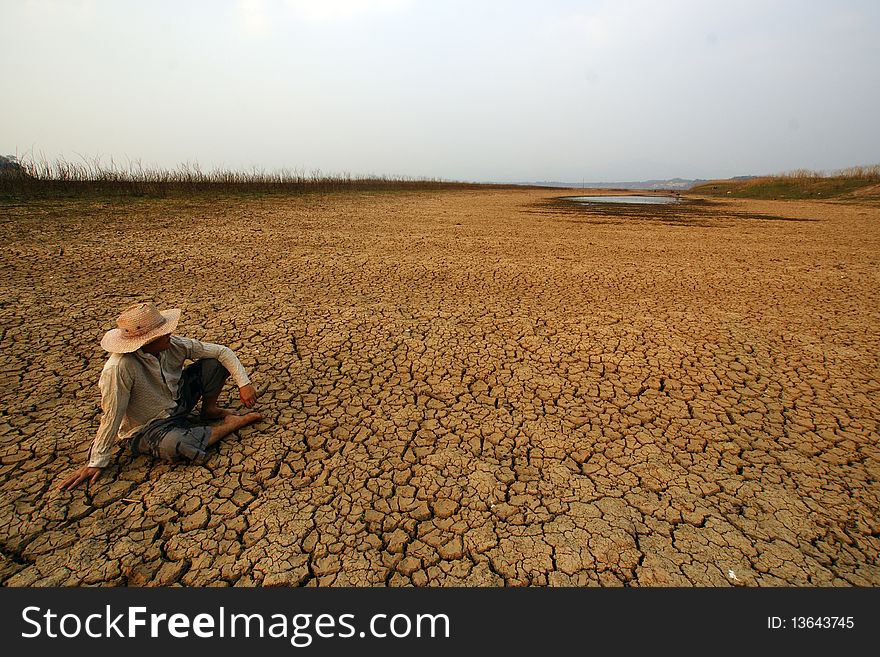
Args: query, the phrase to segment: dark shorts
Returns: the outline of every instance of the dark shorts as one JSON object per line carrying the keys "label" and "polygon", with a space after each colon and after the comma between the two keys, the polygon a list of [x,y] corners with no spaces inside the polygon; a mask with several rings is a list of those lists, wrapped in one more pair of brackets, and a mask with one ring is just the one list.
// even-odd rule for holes
{"label": "dark shorts", "polygon": [[218,394],[230,374],[217,359],[201,359],[184,368],[179,384],[177,406],[169,418],[153,421],[132,437],[131,447],[133,454],[146,454],[168,461],[190,461],[203,462],[207,455],[206,451],[207,443],[211,435],[211,426],[189,426],[187,417],[201,397]]}

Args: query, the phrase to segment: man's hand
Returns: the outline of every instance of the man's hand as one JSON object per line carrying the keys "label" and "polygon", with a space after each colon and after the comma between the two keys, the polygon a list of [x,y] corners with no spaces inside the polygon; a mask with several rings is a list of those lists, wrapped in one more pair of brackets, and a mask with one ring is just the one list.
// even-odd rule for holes
{"label": "man's hand", "polygon": [[64,490],[71,490],[77,486],[86,479],[90,479],[89,484],[95,484],[102,472],[103,468],[97,467],[91,467],[85,466],[75,471],[60,484],[59,489]]}
{"label": "man's hand", "polygon": [[244,386],[239,389],[241,402],[248,408],[252,408],[255,404],[257,399],[257,393],[255,387],[251,384]]}

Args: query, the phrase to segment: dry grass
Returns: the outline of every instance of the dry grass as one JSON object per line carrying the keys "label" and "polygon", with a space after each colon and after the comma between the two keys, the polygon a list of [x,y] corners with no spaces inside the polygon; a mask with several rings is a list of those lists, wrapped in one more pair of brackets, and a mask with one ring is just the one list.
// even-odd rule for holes
{"label": "dry grass", "polygon": [[843,179],[849,179],[862,180],[870,182],[880,182],[880,164],[876,165],[862,165],[850,167],[832,172],[829,174],[822,171],[817,171],[806,169],[797,169],[779,174],[774,177],[779,178],[798,180]]}
{"label": "dry grass", "polygon": [[356,176],[349,173],[327,175],[319,170],[306,171],[285,169],[270,171],[260,168],[244,171],[218,168],[205,173],[197,163],[184,163],[172,170],[145,166],[138,160],[121,164],[111,159],[107,164],[99,157],[72,162],[60,158],[55,160],[27,156],[22,158],[4,158],[4,166],[0,170],[0,199],[20,199],[54,197],[120,196],[125,197],[163,197],[200,194],[261,194],[272,193],[295,194],[314,192],[435,190],[472,188],[480,185],[453,181],[393,176]]}
{"label": "dry grass", "polygon": [[700,195],[760,199],[844,199],[861,190],[880,183],[880,164],[850,167],[829,173],[804,169],[798,169],[775,175],[747,179],[715,180],[691,188],[688,192]]}

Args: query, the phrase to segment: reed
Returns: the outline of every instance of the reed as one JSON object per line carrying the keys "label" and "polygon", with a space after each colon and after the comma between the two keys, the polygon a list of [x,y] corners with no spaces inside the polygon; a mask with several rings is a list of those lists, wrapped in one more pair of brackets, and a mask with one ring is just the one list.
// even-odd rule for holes
{"label": "reed", "polygon": [[127,161],[124,165],[112,159],[105,163],[100,157],[73,162],[61,158],[50,160],[44,157],[27,156],[20,158],[11,156],[0,159],[0,197],[17,198],[113,196],[124,197],[162,197],[205,194],[298,194],[316,192],[438,190],[483,187],[479,184],[399,176],[356,176],[349,173],[326,174],[319,170],[284,169],[269,171],[256,167],[248,171],[219,168],[205,172],[194,162],[182,163],[172,170],[142,165],[141,160]]}
{"label": "reed", "polygon": [[828,173],[821,171],[816,171],[805,169],[798,169],[780,174],[774,177],[792,180],[796,180],[813,181],[823,179],[836,179],[859,180],[870,182],[880,182],[880,165],[859,165],[838,170]]}

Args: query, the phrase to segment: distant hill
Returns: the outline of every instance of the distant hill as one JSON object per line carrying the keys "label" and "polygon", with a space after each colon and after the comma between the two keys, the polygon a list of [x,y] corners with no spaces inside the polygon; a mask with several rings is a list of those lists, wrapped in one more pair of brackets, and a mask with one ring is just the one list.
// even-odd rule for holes
{"label": "distant hill", "polygon": [[663,180],[631,181],[611,182],[576,182],[544,181],[513,183],[516,184],[551,187],[597,189],[627,189],[650,190],[687,190],[696,185],[708,182],[703,179],[690,179],[675,178]]}

